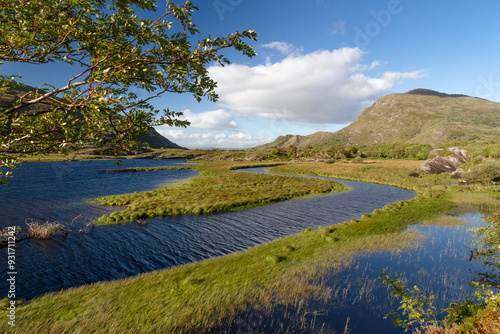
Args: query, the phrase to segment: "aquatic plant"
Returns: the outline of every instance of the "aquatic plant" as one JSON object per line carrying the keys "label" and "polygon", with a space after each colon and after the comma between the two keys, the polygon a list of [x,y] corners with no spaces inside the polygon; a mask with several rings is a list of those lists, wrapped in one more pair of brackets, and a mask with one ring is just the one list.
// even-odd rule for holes
{"label": "aquatic plant", "polygon": [[[128,325],[134,324],[134,330],[142,333],[167,332],[216,332],[218,328],[226,329],[228,324],[234,323],[243,312],[258,309],[261,314],[272,314],[272,310],[289,307],[293,310],[302,309],[305,300],[331,302],[335,292],[324,285],[323,278],[333,270],[345,268],[359,252],[369,253],[380,250],[393,250],[413,246],[422,237],[403,232],[409,225],[449,211],[455,205],[448,199],[454,199],[449,194],[451,186],[445,191],[436,187],[451,181],[447,176],[427,176],[417,179],[406,176],[419,164],[411,161],[383,161],[374,163],[354,164],[300,164],[284,166],[289,172],[319,174],[392,184],[419,191],[427,191],[429,196],[418,196],[401,206],[393,205],[391,210],[385,210],[353,223],[345,223],[287,237],[234,254],[140,275],[126,279],[83,286],[52,294],[48,294],[31,301],[18,310],[21,316],[16,327],[17,332],[28,332],[46,333],[75,331],[88,332],[111,331],[127,331]],[[225,171],[214,179],[205,178],[193,179],[193,183],[205,183],[212,193],[221,189],[222,198],[216,198],[203,208],[214,210],[227,207],[231,192],[225,192],[224,177],[241,177],[236,175],[228,176]],[[241,178],[238,187],[242,189],[256,187],[258,179]],[[273,254],[286,257],[286,261],[273,264],[266,261],[266,257]],[[369,294],[370,285],[363,292],[346,289],[345,294],[356,293],[363,298]],[[189,187],[183,187],[187,197],[194,195]],[[250,330],[261,322],[248,321]],[[142,206],[138,214],[147,214],[148,209]],[[188,277],[196,278],[196,284],[181,284],[192,281]],[[328,242],[327,237],[340,238],[335,242]],[[6,323],[0,323],[0,330],[7,330]],[[157,195],[143,198],[144,204]],[[143,195],[132,193],[131,198],[135,196],[142,199]],[[0,316],[5,316],[5,310],[0,310]],[[339,297],[345,292],[340,290]],[[172,208],[164,208],[173,212]]]}
{"label": "aquatic plant", "polygon": [[67,235],[68,233],[63,225],[57,222],[50,222],[40,223],[37,221],[31,220],[29,223],[27,219],[26,224],[28,226],[26,231],[28,238],[37,239],[46,239],[53,238],[57,234]]}

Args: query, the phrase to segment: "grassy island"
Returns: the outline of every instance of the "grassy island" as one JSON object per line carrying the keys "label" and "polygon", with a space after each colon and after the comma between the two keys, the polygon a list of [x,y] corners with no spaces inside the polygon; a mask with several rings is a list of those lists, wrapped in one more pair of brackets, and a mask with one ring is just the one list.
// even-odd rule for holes
{"label": "grassy island", "polygon": [[218,162],[202,163],[184,167],[133,168],[127,169],[128,172],[137,171],[147,171],[168,169],[191,168],[200,172],[200,176],[192,178],[187,182],[182,182],[173,186],[160,188],[149,192],[110,196],[97,199],[102,205],[126,206],[125,210],[101,217],[97,222],[105,224],[127,222],[162,216],[172,216],[188,214],[205,214],[250,208],[309,195],[348,191],[348,187],[332,181],[260,174],[237,172],[233,169],[261,166],[257,164],[247,164],[222,161]]}
{"label": "grassy island", "polygon": [[[26,333],[192,333],[204,333],[234,325],[240,314],[254,310],[270,315],[274,308],[302,305],[312,300],[329,301],[332,291],[321,282],[325,272],[348,265],[356,254],[384,250],[394,250],[413,246],[422,237],[406,231],[409,225],[424,220],[431,220],[459,205],[471,205],[482,210],[491,211],[500,207],[500,186],[478,186],[461,188],[447,175],[428,175],[417,178],[408,176],[420,162],[413,161],[393,161],[381,160],[359,164],[293,163],[275,167],[274,171],[284,173],[321,175],[395,185],[417,191],[418,196],[411,200],[393,203],[345,223],[316,229],[307,229],[300,234],[287,237],[237,253],[114,281],[82,286],[44,295],[16,307],[16,328],[8,328],[6,320],[0,324],[1,332]],[[103,204],[134,205],[111,222],[124,221],[140,210],[151,209],[153,215],[162,215],[160,202],[179,202],[176,213],[205,213],[217,211],[217,208],[235,209],[312,193],[310,186],[318,187],[315,192],[327,192],[344,189],[331,182],[302,183],[304,179],[230,172],[230,168],[239,167],[233,163],[218,162],[195,166],[203,174],[186,183],[148,193],[109,197],[101,200]],[[231,205],[221,201],[225,196],[236,203]],[[6,310],[2,308],[0,315],[6,319]],[[231,195],[242,199],[234,201]]]}

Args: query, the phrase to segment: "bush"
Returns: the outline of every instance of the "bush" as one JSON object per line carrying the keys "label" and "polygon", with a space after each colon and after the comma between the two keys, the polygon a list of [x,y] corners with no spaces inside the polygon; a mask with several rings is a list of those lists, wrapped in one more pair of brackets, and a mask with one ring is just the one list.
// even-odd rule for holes
{"label": "bush", "polygon": [[474,167],[468,172],[464,176],[465,180],[472,183],[481,182],[484,184],[488,184],[493,181],[494,182],[500,182],[500,161],[491,160],[482,163]]}
{"label": "bush", "polygon": [[363,158],[362,158],[359,156],[358,156],[353,159],[353,163],[363,163]]}

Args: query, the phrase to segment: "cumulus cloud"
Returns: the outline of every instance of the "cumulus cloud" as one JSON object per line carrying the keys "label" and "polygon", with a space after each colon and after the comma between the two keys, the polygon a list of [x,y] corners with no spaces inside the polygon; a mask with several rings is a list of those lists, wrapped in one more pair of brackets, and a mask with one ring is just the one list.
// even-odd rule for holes
{"label": "cumulus cloud", "polygon": [[239,125],[237,123],[233,118],[231,114],[223,110],[217,110],[199,113],[194,113],[187,109],[183,111],[183,119],[190,121],[191,123],[190,127],[200,129],[223,130],[235,128]]}
{"label": "cumulus cloud", "polygon": [[267,143],[275,139],[274,138],[266,137],[260,137],[247,133],[229,133],[231,134],[210,132],[204,133],[192,133],[182,129],[157,128],[158,132],[176,143],[176,144],[190,148],[227,148],[225,149],[233,148],[235,149],[251,147]]}
{"label": "cumulus cloud", "polygon": [[[223,107],[238,115],[245,116],[256,116],[271,119],[279,119],[295,123],[345,123],[353,121],[366,106],[368,102],[387,92],[396,84],[409,80],[421,78],[426,75],[423,71],[407,72],[387,72],[371,77],[367,72],[380,65],[379,61],[367,65],[361,63],[364,53],[360,48],[345,48],[331,51],[321,50],[303,55],[291,54],[278,62],[250,67],[245,65],[233,64],[224,67],[214,66],[209,68],[211,77],[218,83],[217,92]],[[273,47],[284,52],[291,49],[288,45],[277,42]]]}

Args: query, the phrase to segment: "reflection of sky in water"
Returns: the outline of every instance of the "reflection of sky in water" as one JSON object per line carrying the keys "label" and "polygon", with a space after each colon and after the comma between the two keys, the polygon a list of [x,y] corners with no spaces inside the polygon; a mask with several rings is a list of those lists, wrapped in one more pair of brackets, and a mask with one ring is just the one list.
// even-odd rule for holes
{"label": "reflection of sky in water", "polygon": [[[335,331],[342,334],[348,317],[351,333],[402,333],[403,329],[394,327],[390,319],[382,319],[385,315],[399,307],[399,300],[389,296],[390,288],[382,283],[382,279],[378,278],[384,268],[392,277],[396,273],[401,277],[408,288],[418,287],[428,295],[435,295],[435,305],[439,310],[448,307],[451,302],[459,302],[471,297],[474,291],[469,284],[474,272],[482,270],[481,262],[469,261],[473,233],[466,230],[481,225],[483,216],[476,213],[458,216],[468,221],[469,224],[448,227],[436,226],[417,226],[411,227],[426,236],[426,240],[422,241],[416,249],[395,253],[383,252],[357,257],[349,268],[327,278],[326,285],[333,289],[333,298],[327,305],[319,304],[311,307],[311,315],[316,307],[320,312],[315,318],[315,330],[311,332],[323,332],[327,333]],[[438,315],[441,319],[445,314]]]}

